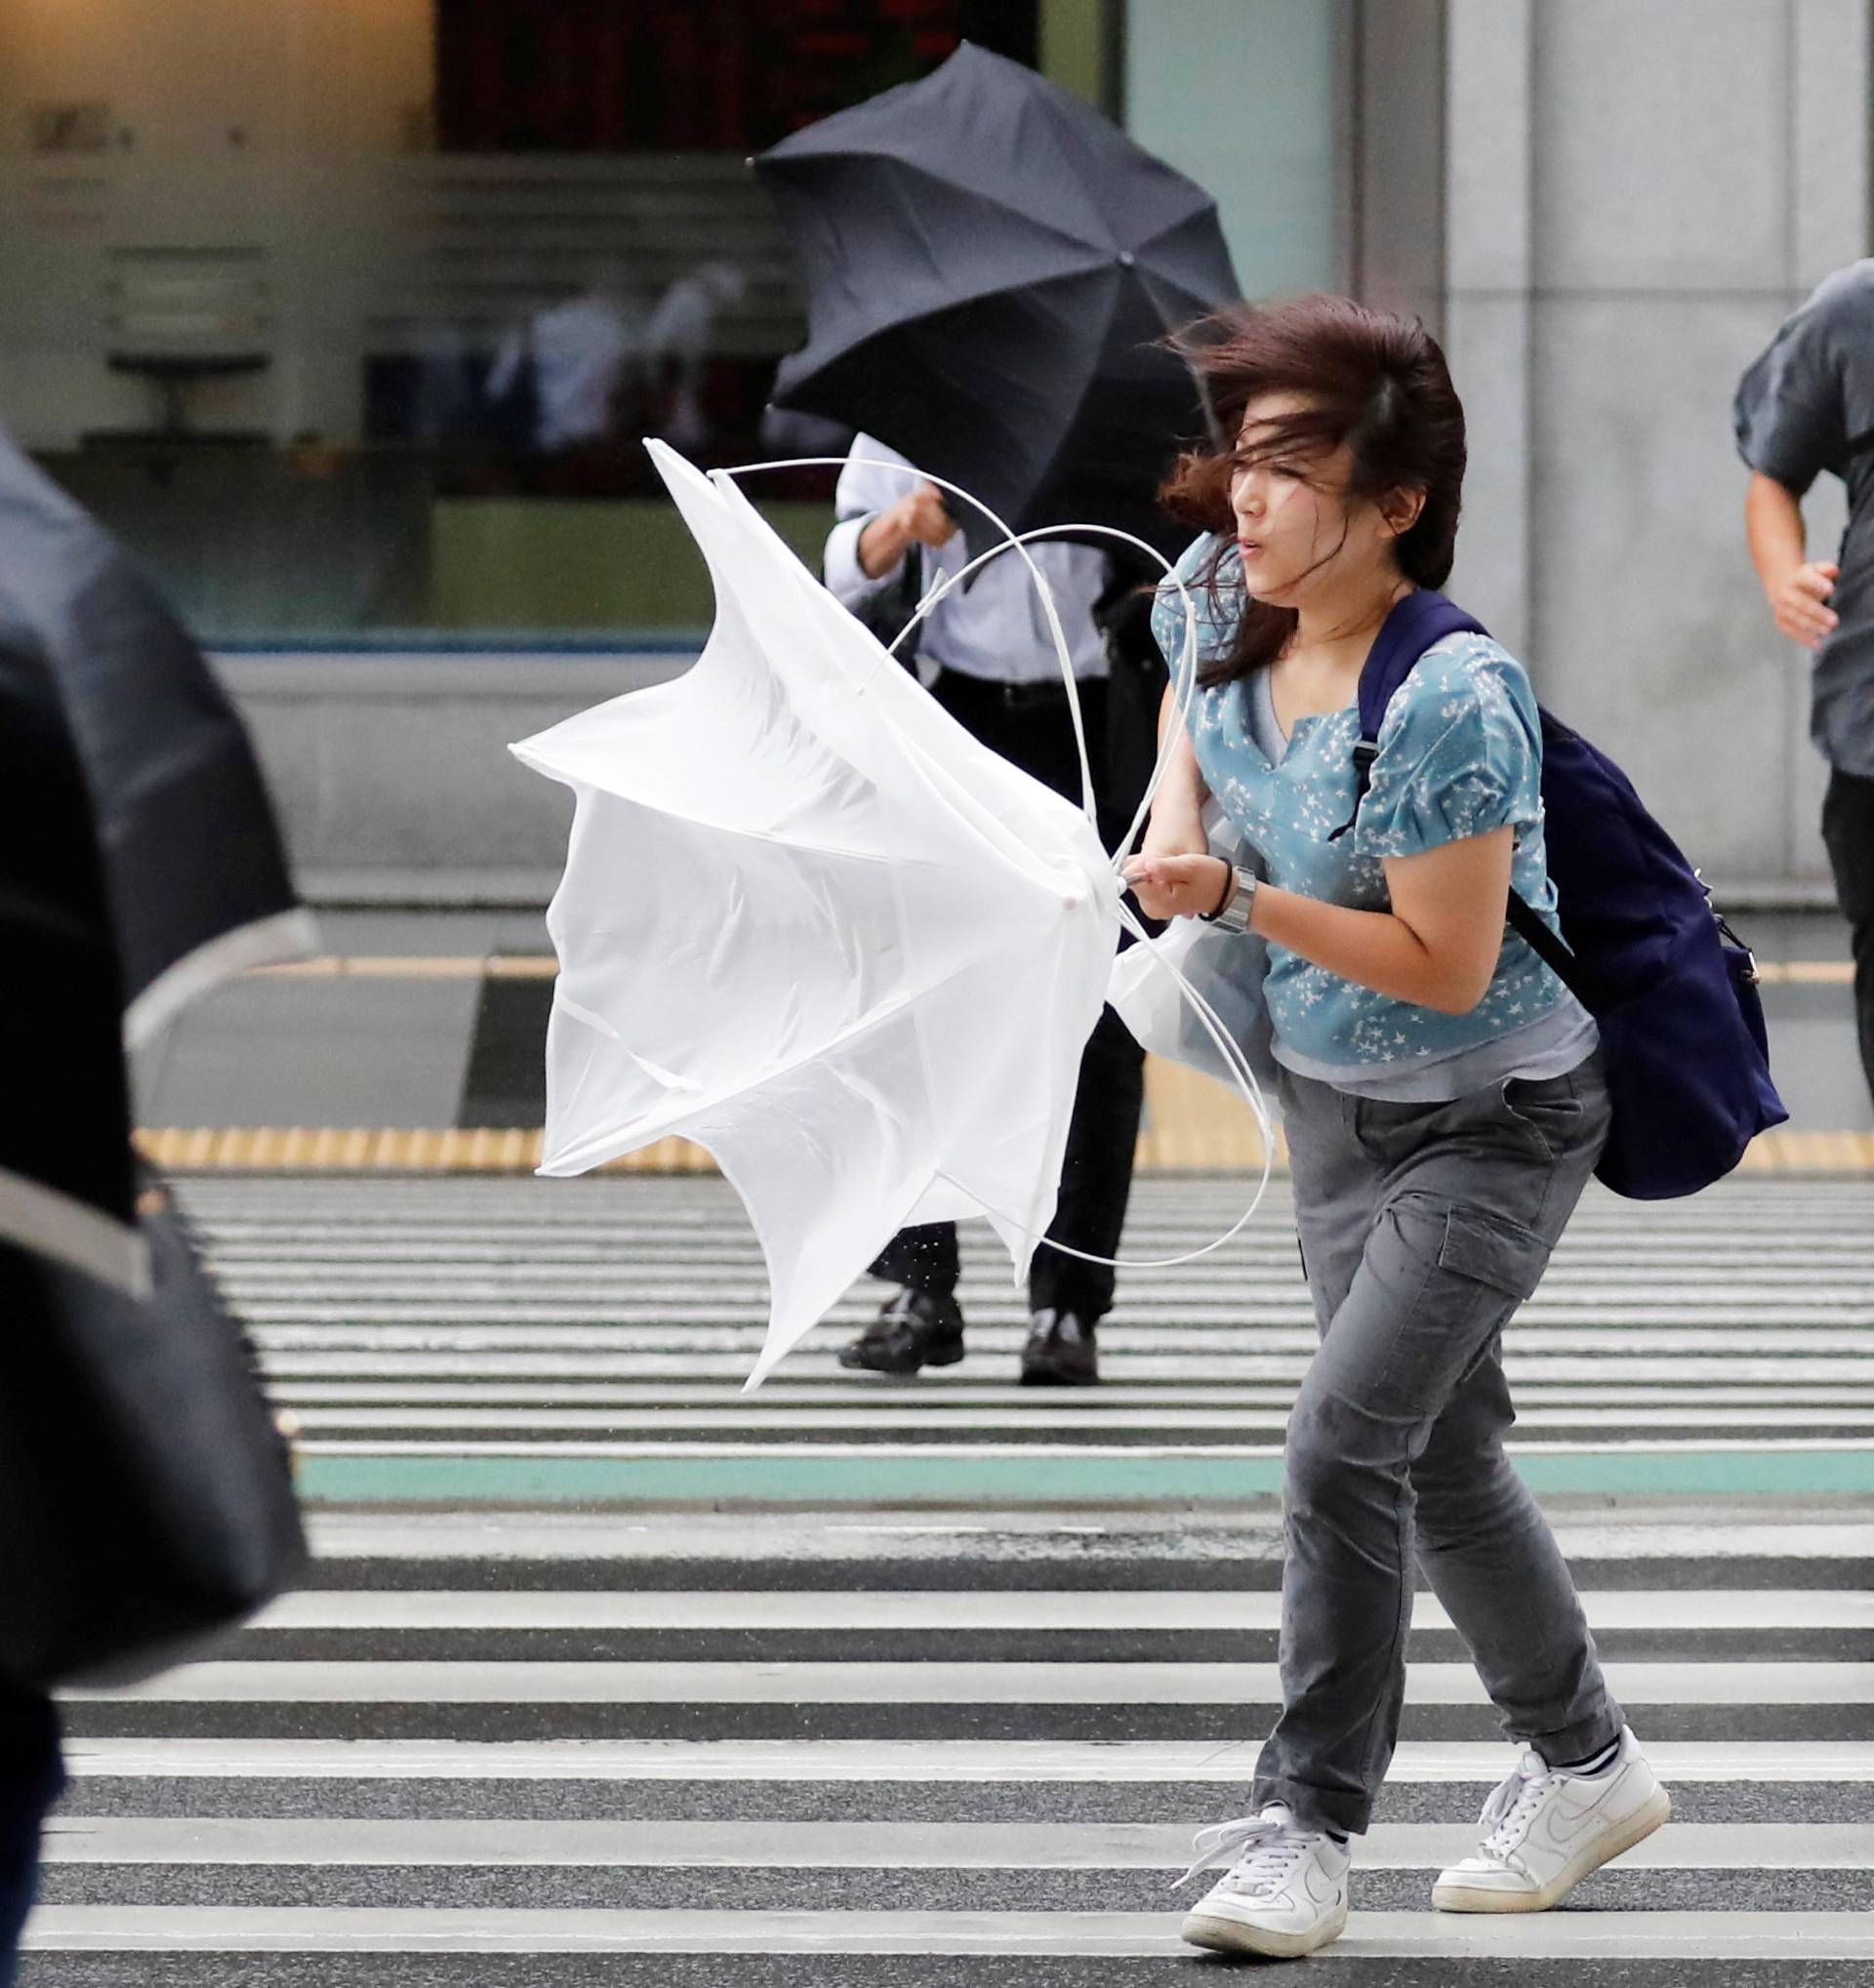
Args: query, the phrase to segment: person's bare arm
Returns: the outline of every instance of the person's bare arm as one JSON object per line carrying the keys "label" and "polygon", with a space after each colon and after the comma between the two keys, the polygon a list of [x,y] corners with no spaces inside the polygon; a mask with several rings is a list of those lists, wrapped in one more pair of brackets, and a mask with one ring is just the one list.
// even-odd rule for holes
{"label": "person's bare arm", "polygon": [[[1351,910],[1262,883],[1256,890],[1250,930],[1345,979],[1403,1001],[1453,1014],[1468,1013],[1490,986],[1502,946],[1515,833],[1508,826],[1407,858],[1386,859],[1384,867],[1393,909],[1385,913]],[[1127,865],[1127,878],[1147,915],[1158,917],[1209,913],[1219,909],[1232,874],[1223,860],[1206,855],[1146,856]]]}
{"label": "person's bare arm", "polygon": [[1202,820],[1202,807],[1207,795],[1189,735],[1178,719],[1175,688],[1167,687],[1161,702],[1159,729],[1160,748],[1162,751],[1167,729],[1176,728],[1177,735],[1155,796],[1142,849],[1147,856],[1200,855],[1208,848]]}
{"label": "person's bare arm", "polygon": [[1762,472],[1752,472],[1746,498],[1746,527],[1751,555],[1777,627],[1785,636],[1813,650],[1838,625],[1838,617],[1827,604],[1840,572],[1834,562],[1812,562],[1807,559],[1807,535],[1800,501],[1787,487]]}

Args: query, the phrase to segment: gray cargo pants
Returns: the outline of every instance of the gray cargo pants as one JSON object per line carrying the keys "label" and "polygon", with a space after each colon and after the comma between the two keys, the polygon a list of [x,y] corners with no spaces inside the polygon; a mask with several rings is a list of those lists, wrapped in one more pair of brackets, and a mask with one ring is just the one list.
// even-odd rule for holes
{"label": "gray cargo pants", "polygon": [[1283,1502],[1285,1548],[1281,1653],[1283,1711],[1259,1759],[1253,1803],[1285,1802],[1303,1826],[1363,1833],[1394,1751],[1403,1701],[1414,1553],[1465,1643],[1507,1732],[1557,1765],[1586,1758],[1618,1737],[1624,1717],[1609,1693],[1569,1572],[1537,1506],[1502,1450],[1514,1415],[1501,1364],[1501,1331],[1539,1279],[1606,1141],[1609,1108],[1598,1054],[1565,1076],[1502,1084],[1443,1105],[1364,1100],[1283,1071],[1282,1080],[1298,1227],[1322,1340],[1286,1427]]}

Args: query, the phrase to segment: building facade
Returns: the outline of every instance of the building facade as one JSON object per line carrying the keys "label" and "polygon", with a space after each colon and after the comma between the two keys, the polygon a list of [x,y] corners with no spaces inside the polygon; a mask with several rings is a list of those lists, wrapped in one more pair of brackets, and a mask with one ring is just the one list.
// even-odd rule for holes
{"label": "building facade", "polygon": [[[1444,336],[1472,422],[1472,461],[1455,592],[1529,663],[1545,699],[1618,755],[1710,877],[1774,900],[1825,895],[1803,659],[1775,635],[1747,562],[1729,404],[1739,371],[1821,275],[1869,252],[1869,0],[649,0],[614,12],[543,0],[0,0],[0,417],[140,548],[228,665],[255,717],[313,878],[450,872],[453,888],[529,890],[557,864],[559,806],[521,776],[465,784],[460,767],[592,695],[677,664],[708,609],[639,467],[638,432],[686,426],[706,459],[761,454],[764,380],[801,322],[786,248],[742,155],[803,118],[927,65],[966,32],[1039,64],[1214,190],[1249,296],[1330,286],[1423,314]],[[768,493],[803,549],[823,526],[824,488]],[[1840,526],[1833,485],[1810,502],[1817,548]],[[565,349],[571,385],[544,390],[542,354]]]}
{"label": "building facade", "polygon": [[[1280,285],[1330,279],[1373,301],[1419,309],[1442,333],[1468,411],[1473,451],[1453,590],[1530,665],[1545,700],[1615,753],[1710,878],[1786,902],[1829,895],[1816,823],[1825,769],[1809,742],[1806,659],[1774,632],[1748,562],[1730,406],[1738,374],[1826,273],[1869,253],[1869,11],[1865,0],[1369,0],[1344,7],[1279,0],[1136,0],[1131,12],[1134,130],[1182,164],[1202,168],[1232,217],[1246,284],[1292,257]],[[1306,31],[1302,91],[1274,114],[1321,117],[1326,70],[1332,192],[1290,197],[1287,239],[1258,264],[1259,209],[1305,156],[1305,136],[1273,160],[1266,138],[1226,141],[1220,84],[1197,132],[1180,133],[1175,77],[1229,72],[1214,57],[1223,34],[1239,36],[1237,64]],[[1832,478],[1811,495],[1812,547],[1831,548],[1843,514]]]}

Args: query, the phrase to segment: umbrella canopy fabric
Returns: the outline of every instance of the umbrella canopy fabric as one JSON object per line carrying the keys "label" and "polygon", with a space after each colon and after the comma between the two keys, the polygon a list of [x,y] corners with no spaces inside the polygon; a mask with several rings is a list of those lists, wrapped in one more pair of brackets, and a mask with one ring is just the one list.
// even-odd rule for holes
{"label": "umbrella canopy fabric", "polygon": [[668,1134],[683,1133],[711,1150],[746,1203],[768,1264],[773,1309],[753,1386],[824,1316],[898,1228],[910,1223],[987,1215],[1022,1271],[1051,1218],[1081,1052],[1102,1006],[1118,933],[1120,888],[1095,831],[1074,806],[974,742],[815,580],[727,478],[709,479],[655,442],[652,455],[713,572],[717,620],[700,662],[680,680],[617,699],[512,748],[524,762],[571,788],[577,800],[566,872],[548,920],[561,963],[549,1040],[545,1174],[578,1174]]}
{"label": "umbrella canopy fabric", "polygon": [[[1069,93],[1021,65],[967,43],[930,75],[806,128],[754,160],[792,233],[808,287],[809,340],[780,367],[775,404],[829,417],[881,438],[926,470],[964,486],[1019,529],[1073,522],[1114,525],[1159,542],[1172,536],[1154,497],[1179,442],[1203,432],[1201,393],[1186,364],[1157,344],[1163,334],[1235,299],[1240,290],[1211,197]],[[964,530],[985,547],[994,540],[965,512]]]}
{"label": "umbrella canopy fabric", "polygon": [[15,1053],[8,1108],[0,1114],[0,1237],[137,1295],[147,1289],[147,1246],[136,1221],[125,1049],[149,1040],[183,1004],[236,970],[311,950],[317,931],[297,901],[264,783],[244,727],[204,658],[120,546],[0,433],[0,1023]]}
{"label": "umbrella canopy fabric", "polygon": [[309,916],[300,909],[262,777],[244,726],[199,650],[118,543],[0,432],[0,643],[13,653],[41,657],[58,693],[95,814],[111,927],[120,968],[124,1035],[131,1047],[151,1039],[183,1005],[231,972],[307,952],[317,939]]}
{"label": "umbrella canopy fabric", "polygon": [[0,632],[0,1035],[12,1046],[6,1109],[0,1112],[0,1237],[135,1293],[145,1287],[148,1260],[134,1218],[133,1161],[122,1031],[122,968],[112,933],[103,868],[88,790],[59,690],[41,651]]}

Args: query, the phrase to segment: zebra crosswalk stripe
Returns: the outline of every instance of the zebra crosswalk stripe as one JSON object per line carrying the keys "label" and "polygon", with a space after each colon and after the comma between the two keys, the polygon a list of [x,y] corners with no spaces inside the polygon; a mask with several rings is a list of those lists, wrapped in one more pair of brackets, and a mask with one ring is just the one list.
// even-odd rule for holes
{"label": "zebra crosswalk stripe", "polygon": [[[1121,1281],[1121,1304],[1100,1333],[1108,1390],[1097,1402],[1060,1400],[1013,1385],[1023,1308],[993,1260],[969,1251],[962,1289],[971,1359],[906,1391],[859,1384],[831,1359],[876,1297],[859,1287],[756,1400],[731,1394],[761,1343],[764,1288],[760,1255],[726,1184],[712,1178],[284,1183],[210,1177],[188,1188],[227,1289],[252,1322],[282,1399],[301,1415],[313,1488],[325,1496],[697,1499],[718,1463],[726,1495],[835,1501],[870,1479],[884,1497],[970,1504],[1006,1498],[1025,1449],[1046,1447],[1066,1498],[1137,1499],[1157,1449],[1176,1465],[1174,1494],[1202,1499],[1273,1489],[1284,1408],[1316,1344],[1282,1188],[1244,1238],[1215,1258]],[[1735,1466],[1740,1485],[1851,1493],[1874,1486],[1874,1185],[1758,1178],[1659,1209],[1592,1195],[1504,1348],[1522,1412],[1512,1447],[1538,1485],[1590,1487],[1602,1453],[1608,1488],[1710,1492]],[[1241,1181],[1155,1178],[1138,1183],[1126,1249],[1154,1254],[1193,1244],[1228,1225],[1246,1189]]]}
{"label": "zebra crosswalk stripe", "polygon": [[[947,1591],[779,1592],[698,1589],[646,1595],[580,1592],[312,1591],[285,1597],[257,1619],[257,1630],[600,1630],[834,1631],[945,1630],[958,1627],[958,1599]],[[1185,1594],[1025,1590],[970,1595],[965,1625],[974,1632],[1001,1629],[1091,1632],[1105,1629],[1275,1631],[1280,1627],[1281,1595],[1273,1592]],[[1582,1593],[1583,1609],[1600,1629],[1753,1630],[1773,1622],[1779,1631],[1845,1628],[1874,1632],[1874,1593],[1798,1589],[1779,1591],[1614,1591]],[[1449,1618],[1435,1597],[1421,1592],[1415,1599],[1414,1628],[1449,1630]]]}
{"label": "zebra crosswalk stripe", "polygon": [[[861,1289],[762,1395],[738,1394],[763,1321],[759,1258],[719,1180],[215,1180],[184,1192],[321,1473],[429,1460],[546,1472],[586,1452],[723,1473],[804,1458],[858,1484],[923,1460],[1091,1471],[1085,1504],[1053,1508],[1008,1483],[914,1513],[829,1502],[808,1510],[326,1505],[312,1515],[316,1573],[216,1658],[146,1687],[69,1698],[71,1782],[30,1933],[34,1988],[236,1988],[299,1958],[370,1983],[592,1981],[686,1988],[754,1965],[775,1988],[1003,1980],[1188,1979],[1171,1892],[1193,1828],[1240,1810],[1278,1685],[1280,1519],[1272,1503],[1154,1492],[1122,1508],[1097,1496],[1106,1468],[1270,1466],[1314,1330],[1278,1197],[1239,1253],[1122,1283],[1098,1392],[1065,1400],[1013,1386],[1022,1309],[979,1250],[963,1285],[971,1360],[898,1389],[840,1371],[831,1355],[874,1301]],[[1586,1983],[1722,1981],[1729,1967],[1794,1988],[1874,1965],[1874,1523],[1822,1474],[1874,1445],[1874,1188],[1758,1177],[1664,1210],[1591,1199],[1505,1355],[1522,1408],[1519,1460],[1581,1473],[1581,1494],[1549,1501],[1615,1687],[1675,1802],[1675,1821],[1582,1887],[1582,1910],[1489,1922],[1432,1913],[1429,1875],[1471,1843],[1484,1796],[1515,1764],[1443,1610],[1418,1597],[1402,1742],[1372,1829],[1358,1846],[1353,1918],[1334,1964],[1376,1988],[1461,1988],[1467,1962],[1556,1963]],[[1142,1181],[1127,1249],[1157,1254],[1228,1226],[1240,1181]],[[1693,1500],[1666,1481],[1609,1492],[1613,1472],[1695,1453],[1719,1476]],[[1769,1457],[1803,1495],[1758,1495],[1744,1474]]]}
{"label": "zebra crosswalk stripe", "polygon": [[[1276,1665],[1266,1663],[876,1662],[772,1662],[363,1661],[334,1658],[321,1661],[199,1662],[144,1684],[74,1691],[72,1703],[361,1703],[612,1705],[1022,1705],[1038,1699],[1055,1706],[1273,1705],[1282,1699]],[[1874,1705],[1874,1663],[1609,1664],[1605,1667],[1615,1695],[1628,1705]],[[1474,1669],[1464,1662],[1412,1665],[1406,1689],[1407,1706],[1487,1705]]]}
{"label": "zebra crosswalk stripe", "polygon": [[[1234,1751],[1193,1742],[774,1739],[770,1740],[536,1741],[490,1745],[467,1741],[93,1737],[72,1740],[66,1765],[73,1778],[136,1782],[159,1779],[383,1782],[512,1781],[805,1783],[824,1782],[957,1785],[1091,1783],[1208,1786],[1242,1780],[1243,1763]],[[1648,1741],[1648,1757],[1668,1783],[1792,1784],[1820,1781],[1843,1785],[1874,1782],[1874,1742]],[[1402,1741],[1389,1771],[1389,1787],[1433,1783],[1487,1784],[1505,1765],[1501,1741],[1421,1742]]]}
{"label": "zebra crosswalk stripe", "polygon": [[[209,1956],[230,1956],[241,1968],[255,1954],[407,1954],[573,1956],[615,1954],[759,1956],[805,1960],[839,1955],[875,1957],[880,1981],[905,1979],[905,1958],[957,1956],[1190,1961],[1163,1913],[1076,1913],[1068,1926],[1052,1913],[799,1911],[509,1911],[474,1909],[300,1908],[269,1911],[153,1908],[119,1915],[77,1909],[46,1912],[26,1945],[74,1955],[116,1951],[187,1953],[195,1980],[210,1980]],[[1632,1962],[1729,1961],[1780,1963],[1804,1969],[1824,1963],[1874,1960],[1874,1915],[1852,1911],[1810,1914],[1800,1926],[1774,1911],[1730,1913],[1722,1925],[1699,1912],[1560,1914],[1429,1924],[1432,1915],[1356,1912],[1350,1916],[1342,1952],[1374,1968],[1374,1980],[1398,1980],[1387,1968],[1399,1960],[1558,1960],[1617,1965],[1633,1982]],[[809,1966],[794,1979],[822,1980]]]}
{"label": "zebra crosswalk stripe", "polygon": [[[1191,1833],[1204,1813],[1195,1805],[1182,1819],[1159,1824],[844,1821],[794,1822],[779,1840],[767,1819],[464,1820],[453,1818],[110,1818],[74,1822],[53,1835],[47,1861],[63,1864],[329,1866],[551,1866],[732,1869],[753,1865],[810,1870],[1057,1870],[1183,1872],[1190,1860]],[[1874,1870],[1874,1825],[1809,1824],[1684,1824],[1650,1839],[1627,1855],[1626,1870]],[[1362,1869],[1434,1873],[1475,1848],[1475,1831],[1464,1823],[1377,1824],[1361,1842]]]}

